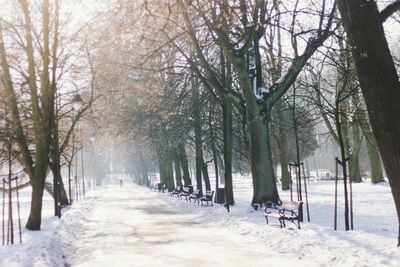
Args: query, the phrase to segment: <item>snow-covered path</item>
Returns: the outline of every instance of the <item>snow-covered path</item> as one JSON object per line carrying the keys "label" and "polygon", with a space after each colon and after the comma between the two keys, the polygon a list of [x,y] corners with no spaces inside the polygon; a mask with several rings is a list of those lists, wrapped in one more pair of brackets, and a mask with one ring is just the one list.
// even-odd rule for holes
{"label": "snow-covered path", "polygon": [[83,225],[76,226],[72,225],[60,228],[62,236],[75,236],[69,232],[80,228],[84,229],[75,237],[78,237],[72,249],[64,252],[67,256],[65,265],[76,266],[218,266],[259,266],[274,262],[274,266],[293,266],[297,260],[290,260],[277,256],[275,252],[269,253],[266,247],[239,234],[210,223],[199,222],[199,218],[194,215],[181,214],[177,212],[176,207],[168,207],[163,199],[159,199],[159,194],[149,193],[148,189],[132,185],[122,187],[110,186],[101,189],[102,193],[97,192],[96,197],[86,200],[86,209],[89,213]]}
{"label": "snow-covered path", "polygon": [[[354,185],[355,221],[355,230],[347,232],[343,230],[343,215],[339,216],[338,232],[332,229],[333,194],[334,182],[318,181],[309,184],[311,217],[312,221],[303,223],[301,231],[292,226],[280,230],[277,222],[266,225],[262,210],[255,211],[249,204],[251,197],[251,179],[240,177],[235,178],[235,205],[228,214],[222,206],[204,207],[132,184],[128,177],[119,175],[94,191],[88,192],[87,197],[64,209],[62,219],[52,216],[53,204],[51,197],[46,195],[44,202],[42,231],[22,231],[23,243],[12,246],[5,246],[0,249],[0,267],[50,267],[101,266],[114,267],[137,266],[230,266],[292,266],[323,267],[331,266],[344,267],[400,267],[400,250],[395,246],[397,233],[397,219],[393,202],[388,184],[373,185],[364,183]],[[22,203],[22,225],[25,224],[29,211],[30,189],[26,188],[21,195]],[[289,199],[288,192],[280,192],[282,199]],[[125,180],[123,188],[118,185],[120,178]],[[339,209],[339,215],[344,213]]]}

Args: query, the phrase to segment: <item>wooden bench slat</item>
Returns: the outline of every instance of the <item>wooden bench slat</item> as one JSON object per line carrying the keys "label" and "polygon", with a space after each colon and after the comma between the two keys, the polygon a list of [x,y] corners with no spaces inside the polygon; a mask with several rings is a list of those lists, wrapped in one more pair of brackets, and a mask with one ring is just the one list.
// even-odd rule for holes
{"label": "wooden bench slat", "polygon": [[[266,223],[268,224],[268,217],[275,218],[279,220],[281,228],[286,227],[285,222],[285,220],[291,221],[293,223],[300,229],[300,224],[302,213],[302,202],[285,202],[280,205],[276,205],[272,203],[267,203],[266,206],[264,215],[266,219]],[[295,221],[297,221],[297,225],[296,223]]]}

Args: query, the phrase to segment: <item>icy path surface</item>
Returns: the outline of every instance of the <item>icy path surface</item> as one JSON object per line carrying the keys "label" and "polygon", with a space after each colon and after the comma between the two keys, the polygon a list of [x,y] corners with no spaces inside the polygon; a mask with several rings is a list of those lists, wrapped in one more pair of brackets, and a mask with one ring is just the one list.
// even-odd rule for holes
{"label": "icy path surface", "polygon": [[[180,214],[176,207],[168,206],[158,193],[151,192],[147,189],[132,185],[122,187],[116,186],[109,186],[96,193],[96,197],[85,202],[85,209],[88,213],[85,222],[78,226],[73,224],[62,227],[60,234],[67,238],[75,235],[74,247],[67,251],[66,266],[189,266],[265,266],[269,263],[274,262],[274,266],[299,266],[296,259],[290,261],[277,255],[268,252],[266,247],[239,234],[219,226],[215,226],[211,223],[200,222],[196,215]],[[77,236],[76,229],[80,232]]]}

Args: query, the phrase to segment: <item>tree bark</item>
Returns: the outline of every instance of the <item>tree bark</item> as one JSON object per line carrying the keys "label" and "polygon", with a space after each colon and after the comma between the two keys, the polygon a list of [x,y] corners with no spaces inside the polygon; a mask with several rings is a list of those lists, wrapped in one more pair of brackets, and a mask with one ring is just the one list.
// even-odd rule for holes
{"label": "tree bark", "polygon": [[290,188],[291,179],[290,174],[288,168],[289,164],[288,149],[287,134],[286,136],[287,131],[286,126],[286,119],[285,114],[283,110],[283,105],[281,100],[279,100],[276,105],[277,112],[278,116],[278,143],[280,151],[280,155],[281,177],[281,184],[282,190],[289,190]]}
{"label": "tree bark", "polygon": [[361,175],[359,158],[361,146],[362,138],[360,132],[359,126],[357,125],[352,125],[352,154],[350,158],[350,169],[349,171],[352,182],[362,182],[362,178]]}
{"label": "tree bark", "polygon": [[206,163],[204,162],[204,158],[202,157],[200,158],[201,162],[201,168],[203,176],[204,184],[205,182],[205,187],[206,191],[211,191],[211,186],[208,171],[208,167]]}
{"label": "tree bark", "polygon": [[167,155],[162,155],[159,160],[160,174],[160,179],[161,183],[166,184],[168,191],[173,191],[175,187],[174,185],[174,181],[173,168],[172,160],[167,157],[165,156]]}
{"label": "tree bark", "polygon": [[[62,206],[69,205],[70,205],[67,194],[66,193],[65,187],[61,175],[60,177],[60,194],[61,200],[60,198],[60,203]],[[56,174],[55,165],[53,164],[48,165],[50,166],[53,176],[53,178]],[[53,184],[53,189],[49,192],[53,197],[54,199],[54,186]]]}
{"label": "tree bark", "polygon": [[175,175],[176,185],[182,187],[182,177],[181,166],[180,161],[178,155],[176,155],[176,157],[174,161],[175,173]]}
{"label": "tree bark", "polygon": [[164,183],[166,184],[169,191],[173,191],[175,187],[174,182],[173,165],[173,161],[170,159],[164,159],[164,168],[165,172]]}
{"label": "tree bark", "polygon": [[268,122],[264,120],[264,114],[261,114],[262,109],[261,105],[257,103],[246,69],[246,63],[235,64],[246,102],[246,108],[248,128],[250,139],[250,145],[251,167],[253,182],[253,195],[252,204],[261,204],[268,201],[277,202],[279,198],[273,167],[269,134]]}
{"label": "tree bark", "polygon": [[215,196],[215,201],[217,201],[217,194],[219,187],[219,181],[220,177],[219,176],[218,155],[216,144],[217,138],[216,140],[215,132],[213,124],[213,119],[212,115],[216,112],[215,103],[212,101],[210,101],[209,113],[208,120],[209,132],[209,136],[211,143],[211,148],[214,166],[215,180],[215,192],[216,198]]}
{"label": "tree bark", "polygon": [[345,1],[347,0],[338,0],[338,5],[347,34],[350,42],[359,80],[367,107],[371,124],[387,174],[392,191],[398,217],[399,225],[398,246],[400,246],[400,160],[400,83],[396,70],[393,59],[390,52],[381,21],[379,12],[375,1],[359,0]]}
{"label": "tree bark", "polygon": [[339,97],[338,99],[337,97],[335,107],[335,123],[337,131],[338,142],[340,149],[340,160],[343,164],[341,166],[342,170],[344,189],[344,207],[345,229],[346,231],[350,230],[349,211],[349,203],[347,179],[348,171],[346,160],[346,140],[345,142],[346,135],[342,131],[347,128],[343,126],[343,120],[346,116],[342,114],[339,114],[340,110],[339,106],[340,106],[341,102]]}
{"label": "tree bark", "polygon": [[189,166],[185,149],[185,147],[184,143],[180,143],[178,147],[178,152],[182,170],[183,174],[183,178],[184,186],[186,187],[192,184],[190,176]]}
{"label": "tree bark", "polygon": [[192,78],[192,95],[193,117],[193,123],[195,139],[195,152],[196,174],[196,189],[200,190],[200,194],[202,194],[202,172],[204,165],[203,155],[202,140],[201,118],[200,115],[200,107],[199,90],[198,85],[195,84],[194,78]]}
{"label": "tree bark", "polygon": [[224,171],[225,187],[225,191],[226,203],[229,205],[234,205],[233,187],[232,170],[232,130],[233,132],[232,125],[232,105],[229,101],[225,100],[223,104],[223,124],[224,156]]}
{"label": "tree bark", "polygon": [[31,201],[30,214],[27,222],[25,227],[29,230],[40,230],[41,228],[41,219],[42,205],[42,201],[44,189],[44,179],[31,179],[32,192],[31,197]]}
{"label": "tree bark", "polygon": [[161,156],[159,156],[158,164],[159,168],[160,179],[160,183],[166,183],[164,182],[165,178],[165,170],[164,163]]}
{"label": "tree bark", "polygon": [[379,183],[384,181],[383,172],[382,168],[381,161],[375,138],[371,132],[366,139],[366,144],[371,174],[371,182],[374,183]]}
{"label": "tree bark", "polygon": [[144,185],[149,186],[150,184],[150,180],[148,174],[148,170],[146,162],[141,151],[138,151],[138,154],[140,162],[141,170],[141,174],[142,180]]}
{"label": "tree bark", "polygon": [[[61,191],[60,193],[61,197],[60,204],[63,206],[70,205],[70,202],[66,192],[64,184],[63,183],[61,179]],[[54,185],[51,183],[52,184],[45,182],[44,188],[54,199],[54,192],[52,186]]]}

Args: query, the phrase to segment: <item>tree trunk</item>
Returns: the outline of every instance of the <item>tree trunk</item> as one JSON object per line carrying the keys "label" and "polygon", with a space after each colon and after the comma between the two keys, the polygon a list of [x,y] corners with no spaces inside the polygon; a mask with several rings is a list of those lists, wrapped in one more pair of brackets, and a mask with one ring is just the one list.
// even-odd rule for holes
{"label": "tree trunk", "polygon": [[246,63],[236,64],[236,68],[238,72],[239,78],[246,102],[246,108],[248,128],[250,139],[250,152],[251,168],[253,183],[253,195],[252,204],[261,204],[268,201],[277,202],[279,197],[273,169],[268,122],[264,121],[264,116],[261,112],[261,107],[258,103],[253,93],[252,87],[246,70]]}
{"label": "tree trunk", "polygon": [[[360,111],[360,115],[362,123],[360,125],[364,134],[364,138],[366,141],[366,145],[369,164],[371,175],[371,183],[379,183],[384,181],[384,177],[383,172],[381,161],[375,137],[370,126],[368,119],[367,113],[363,111]],[[359,102],[357,98],[357,104]]]}
{"label": "tree trunk", "polygon": [[163,184],[165,179],[166,173],[165,175],[165,170],[164,163],[161,156],[159,156],[158,164],[159,166],[160,182],[161,183]]}
{"label": "tree trunk", "polygon": [[164,159],[164,168],[165,172],[164,183],[167,185],[168,191],[173,191],[175,187],[174,183],[173,166],[173,161],[170,159]]}
{"label": "tree trunk", "polygon": [[206,163],[204,162],[204,158],[202,157],[200,158],[201,162],[201,168],[203,176],[204,184],[205,182],[205,187],[206,191],[211,191],[211,186],[208,171],[208,167]]}
{"label": "tree trunk", "polygon": [[359,157],[359,153],[354,153],[350,158],[349,171],[352,182],[358,183],[362,182],[361,174],[360,169]]}
{"label": "tree trunk", "polygon": [[63,182],[62,177],[59,179],[61,179],[60,183],[60,187],[61,193],[60,191],[61,201],[60,199],[61,206],[63,206],[70,205],[69,201],[65,187],[64,183]]}
{"label": "tree trunk", "polygon": [[232,122],[232,105],[229,101],[225,100],[223,104],[223,131],[224,137],[223,135],[224,145],[224,163],[225,193],[226,203],[229,205],[234,205],[233,187],[232,170],[232,133],[233,129]]}
{"label": "tree trunk", "polygon": [[339,97],[336,101],[335,116],[335,122],[337,131],[338,141],[340,149],[340,160],[343,164],[341,166],[342,170],[344,189],[344,206],[345,228],[346,231],[350,230],[349,217],[349,203],[347,179],[348,172],[346,160],[346,134],[341,132],[346,129],[346,123],[342,121],[345,119],[345,115],[339,114],[340,110],[339,108],[340,102]]}
{"label": "tree trunk", "polygon": [[[61,190],[60,195],[61,193],[61,199],[60,204],[63,206],[70,205],[71,202],[70,202],[66,192],[65,187],[61,179]],[[52,188],[53,184],[47,183],[45,181],[44,188],[54,199],[54,189]]]}
{"label": "tree trunk", "polygon": [[200,190],[200,194],[202,194],[202,172],[204,165],[203,155],[202,142],[202,131],[201,126],[200,107],[199,90],[198,86],[194,83],[194,78],[192,78],[192,94],[193,116],[193,123],[195,139],[195,151],[196,173],[196,179],[197,189]]}
{"label": "tree trunk", "polygon": [[175,186],[174,187],[174,182],[173,167],[172,160],[167,157],[164,155],[159,158],[160,176],[160,182],[164,184],[166,184],[168,191],[173,191]]}
{"label": "tree trunk", "polygon": [[359,127],[358,125],[353,125],[352,128],[352,153],[350,159],[350,176],[352,181],[355,182],[362,182],[361,174],[360,170],[359,153],[360,155],[361,144],[362,140]]}
{"label": "tree trunk", "polygon": [[379,183],[384,181],[383,172],[379,152],[377,149],[377,145],[375,139],[375,137],[371,133],[367,139],[366,137],[366,144],[370,168],[371,174],[371,182],[374,183]]}
{"label": "tree trunk", "polygon": [[282,190],[289,190],[290,188],[291,179],[290,174],[288,169],[289,163],[288,153],[288,149],[286,122],[285,114],[283,110],[283,105],[282,100],[279,100],[276,105],[276,107],[278,115],[278,143],[280,151],[280,156],[281,176],[281,182]]}
{"label": "tree trunk", "polygon": [[146,162],[144,159],[143,155],[142,155],[141,151],[138,152],[141,168],[141,174],[142,180],[144,185],[149,186],[150,184],[150,180],[148,174],[148,170]]}
{"label": "tree trunk", "polygon": [[181,166],[180,161],[178,155],[176,155],[176,157],[174,161],[175,173],[175,175],[176,185],[182,187],[182,177]]}
{"label": "tree trunk", "polygon": [[217,193],[219,188],[219,181],[220,177],[219,176],[218,155],[216,144],[216,139],[214,131],[213,121],[213,117],[211,116],[216,112],[215,103],[211,99],[210,103],[208,121],[209,130],[210,134],[209,135],[210,137],[212,154],[214,166],[215,180],[215,201],[218,201],[218,197]]}
{"label": "tree trunk", "polygon": [[354,58],[358,76],[367,107],[371,124],[387,174],[391,188],[397,212],[399,224],[398,247],[400,244],[400,158],[400,83],[392,57],[386,40],[381,18],[375,1],[357,0],[348,1],[344,0],[339,0],[338,4],[344,26],[348,35]]}
{"label": "tree trunk", "polygon": [[[34,171],[33,175],[30,179],[32,187],[32,196],[30,214],[26,226],[27,230],[40,230],[41,224],[42,201],[45,181],[49,165],[50,138],[47,138],[49,134],[36,134],[36,138],[35,143],[36,147]],[[40,127],[38,126],[39,129],[43,129],[43,132],[47,132],[44,126]]]}
{"label": "tree trunk", "polygon": [[31,179],[32,192],[31,197],[31,203],[30,214],[27,222],[25,227],[29,230],[40,230],[41,228],[41,219],[42,205],[42,201],[44,189],[44,180],[41,176],[40,179]]}
{"label": "tree trunk", "polygon": [[180,143],[178,147],[178,152],[181,166],[183,174],[183,178],[184,186],[186,187],[192,184],[190,176],[189,167],[189,166],[185,149],[185,147],[184,143]]}
{"label": "tree trunk", "polygon": [[[136,184],[143,185],[142,174],[141,165],[139,157],[135,156],[132,163],[133,165],[133,174],[134,180]],[[164,178],[164,169],[160,169],[160,179],[161,177],[161,172],[163,172],[162,174]]]}
{"label": "tree trunk", "polygon": [[[233,127],[233,121],[232,116],[233,107],[231,102],[225,96],[222,101],[223,117],[223,164],[219,154],[217,160],[221,162],[221,166],[224,166],[221,169],[221,183],[223,179],[224,186],[225,204],[229,213],[229,205],[234,205],[233,185],[232,168],[232,159],[233,151],[232,153]],[[232,91],[232,65],[229,59],[225,57],[222,46],[220,52],[221,73],[221,77],[224,87]]]}
{"label": "tree trunk", "polygon": [[[61,205],[63,206],[70,205],[67,194],[65,188],[62,178],[62,176],[60,176],[60,197],[61,199],[59,200]],[[56,165],[52,164],[50,166],[53,176],[57,175],[56,174],[55,166]],[[54,199],[54,183],[53,185],[53,189],[51,193],[50,193],[53,197]]]}

